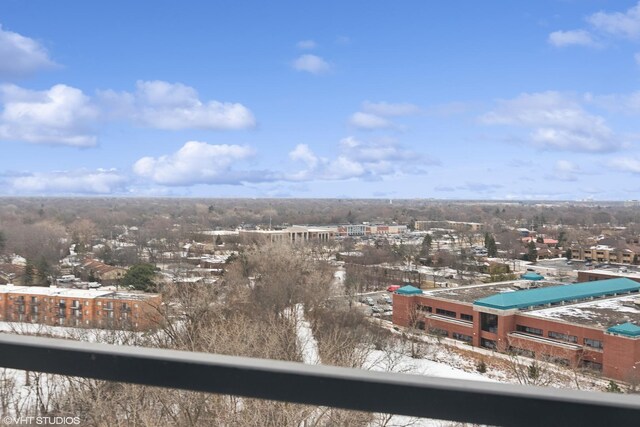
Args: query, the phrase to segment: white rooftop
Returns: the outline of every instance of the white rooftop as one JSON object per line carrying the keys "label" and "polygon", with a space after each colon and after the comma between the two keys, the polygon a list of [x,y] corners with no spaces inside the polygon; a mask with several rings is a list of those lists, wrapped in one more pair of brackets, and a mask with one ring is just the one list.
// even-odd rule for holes
{"label": "white rooftop", "polygon": [[616,325],[628,322],[640,324],[640,305],[634,303],[640,299],[640,295],[636,293],[634,294],[604,299],[600,299],[582,303],[560,306],[527,312],[526,315],[540,318],[553,319],[557,319],[573,323],[601,328],[607,328]]}

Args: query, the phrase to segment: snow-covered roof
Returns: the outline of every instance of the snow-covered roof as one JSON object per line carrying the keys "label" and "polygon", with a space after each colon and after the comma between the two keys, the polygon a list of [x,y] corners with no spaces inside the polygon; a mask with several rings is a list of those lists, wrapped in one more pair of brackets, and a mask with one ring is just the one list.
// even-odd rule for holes
{"label": "snow-covered roof", "polygon": [[600,328],[608,328],[628,322],[636,324],[640,324],[640,306],[634,302],[639,298],[637,294],[628,295],[591,301],[582,303],[566,305],[531,311],[526,313],[527,316],[549,319],[555,319],[578,324]]}

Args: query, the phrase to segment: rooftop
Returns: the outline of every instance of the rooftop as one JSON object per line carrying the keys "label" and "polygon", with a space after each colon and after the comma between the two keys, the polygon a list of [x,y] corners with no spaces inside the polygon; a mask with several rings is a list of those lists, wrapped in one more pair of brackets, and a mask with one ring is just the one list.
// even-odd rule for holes
{"label": "rooftop", "polygon": [[640,327],[630,322],[626,322],[626,323],[614,326],[615,327],[610,327],[607,331],[611,333],[616,334],[623,335],[631,337],[636,337],[640,336]]}
{"label": "rooftop", "polygon": [[[622,269],[600,269],[584,270],[585,272],[598,274],[602,274],[612,276],[633,278],[640,279],[640,272],[634,269],[628,268],[623,267]],[[578,272],[583,271],[582,269]]]}
{"label": "rooftop", "polygon": [[[532,284],[525,280],[516,280],[514,281],[508,281],[489,284],[465,286],[426,291],[425,290],[424,295],[432,297],[456,300],[457,301],[470,304],[480,299],[493,295],[501,293],[509,293],[518,291]],[[559,285],[555,282],[543,281],[538,281],[533,285],[541,288]]]}
{"label": "rooftop", "polygon": [[556,304],[568,302],[576,302],[588,299],[640,291],[640,283],[634,281],[626,278],[611,279],[556,286],[544,288],[532,289],[508,293],[503,293],[480,299],[474,302],[474,305],[503,310],[514,309],[522,309],[551,304]]}
{"label": "rooftop", "polygon": [[67,298],[82,298],[86,299],[101,298],[127,299],[132,300],[141,300],[157,296],[157,294],[152,294],[129,292],[115,292],[112,290],[82,289],[74,289],[55,287],[25,286],[0,285],[0,293],[8,293],[39,296],[57,296]]}
{"label": "rooftop", "polygon": [[633,302],[639,298],[637,294],[623,296],[587,302],[555,307],[531,311],[526,313],[527,316],[550,319],[555,319],[587,326],[599,328],[603,329],[615,327],[628,323],[632,323],[636,325],[640,325],[640,307]]}

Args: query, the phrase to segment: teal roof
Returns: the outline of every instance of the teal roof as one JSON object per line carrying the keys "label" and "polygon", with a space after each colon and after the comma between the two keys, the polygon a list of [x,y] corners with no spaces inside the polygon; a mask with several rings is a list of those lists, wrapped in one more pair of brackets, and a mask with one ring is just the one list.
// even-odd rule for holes
{"label": "teal roof", "polygon": [[544,279],[545,278],[541,275],[535,272],[527,272],[527,273],[520,276],[523,279],[527,280],[531,280],[535,281]]}
{"label": "teal roof", "polygon": [[607,332],[622,335],[633,337],[640,337],[640,327],[632,323],[628,322],[627,323],[616,325],[607,329]]}
{"label": "teal roof", "polygon": [[619,294],[640,290],[640,283],[627,278],[617,278],[604,280],[524,290],[500,293],[474,301],[474,305],[503,310],[512,309],[519,309],[548,304],[564,302],[608,295]]}
{"label": "teal roof", "polygon": [[424,292],[423,291],[415,287],[410,285],[406,285],[396,290],[396,293],[406,295],[418,294],[422,294]]}

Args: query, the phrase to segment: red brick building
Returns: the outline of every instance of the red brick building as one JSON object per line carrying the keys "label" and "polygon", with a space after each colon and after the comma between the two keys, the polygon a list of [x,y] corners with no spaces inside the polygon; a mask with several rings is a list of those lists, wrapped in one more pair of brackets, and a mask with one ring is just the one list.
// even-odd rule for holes
{"label": "red brick building", "polygon": [[85,290],[50,287],[28,287],[9,285],[0,285],[0,321],[36,323],[57,326],[89,327],[144,330],[158,327],[160,320],[159,308],[162,302],[161,295],[141,293],[94,290]]}
{"label": "red brick building", "polygon": [[565,285],[542,282],[532,283],[521,281],[436,290],[417,295],[394,294],[393,323],[402,326],[410,326],[477,346],[541,358],[570,366],[578,366],[600,371],[606,377],[624,381],[638,381],[640,377],[640,348],[640,283],[626,278],[612,279]]}

